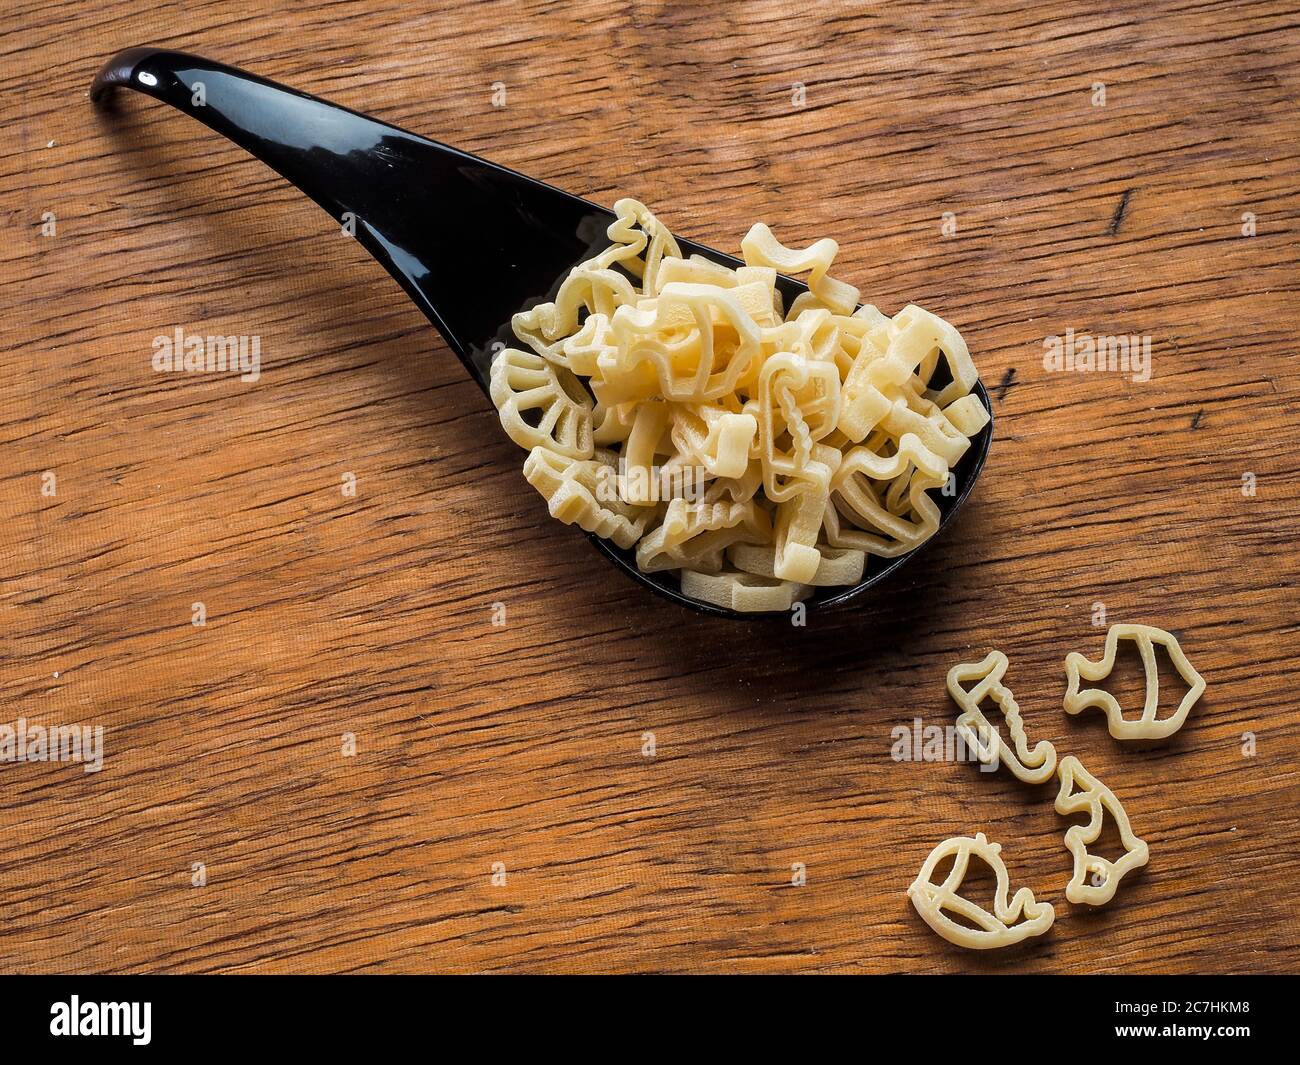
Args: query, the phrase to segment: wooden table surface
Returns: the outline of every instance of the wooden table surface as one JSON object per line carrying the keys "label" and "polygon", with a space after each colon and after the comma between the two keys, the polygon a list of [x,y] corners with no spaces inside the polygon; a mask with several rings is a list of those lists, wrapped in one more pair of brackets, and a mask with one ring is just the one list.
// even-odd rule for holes
{"label": "wooden table surface", "polygon": [[[1297,563],[1300,10],[1292,3],[784,3],[379,4],[137,3],[128,9],[16,0],[0,40],[3,129],[0,524],[3,721],[103,727],[103,765],[0,763],[0,970],[143,972],[1262,972],[1300,967]],[[985,476],[960,520],[886,590],[797,626],[710,620],[643,594],[546,513],[477,388],[385,273],[279,176],[178,113],[132,93],[106,114],[85,97],[97,65],[116,49],[145,42],[183,48],[236,64],[494,159],[606,204],[633,194],[681,233],[728,250],[759,219],[792,244],[836,236],[844,275],[889,314],[914,300],[960,327],[994,396],[998,430]],[[1071,864],[1050,785],[1036,789],[962,763],[895,760],[896,728],[953,722],[945,671],[1001,648],[1031,735],[1076,755],[1121,797],[1152,858],[1105,909],[1083,912],[1063,899]],[[1102,651],[1101,614],[1172,629],[1209,688],[1176,738],[1136,751],[1110,738],[1100,713],[1063,714],[1065,654]],[[1007,952],[964,953],[937,938],[910,908],[905,890],[935,842],[979,830],[1002,843],[1013,879],[1058,907],[1050,934]],[[175,331],[259,337],[261,377],[153,371],[152,343]],[[1066,331],[1151,338],[1152,374],[1048,372],[1044,343]],[[1116,689],[1137,693],[1135,666]]]}

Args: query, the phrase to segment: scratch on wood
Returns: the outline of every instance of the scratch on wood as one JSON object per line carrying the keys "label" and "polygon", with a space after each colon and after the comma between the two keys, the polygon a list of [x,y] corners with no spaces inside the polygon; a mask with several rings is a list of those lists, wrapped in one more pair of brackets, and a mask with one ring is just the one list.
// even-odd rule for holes
{"label": "scratch on wood", "polygon": [[1117,235],[1126,214],[1128,204],[1133,191],[1131,188],[1124,190],[1106,231],[1106,235],[1111,236]]}
{"label": "scratch on wood", "polygon": [[1009,367],[1005,372],[1000,382],[995,388],[995,397],[1001,403],[1015,383],[1016,371],[1016,367]]}

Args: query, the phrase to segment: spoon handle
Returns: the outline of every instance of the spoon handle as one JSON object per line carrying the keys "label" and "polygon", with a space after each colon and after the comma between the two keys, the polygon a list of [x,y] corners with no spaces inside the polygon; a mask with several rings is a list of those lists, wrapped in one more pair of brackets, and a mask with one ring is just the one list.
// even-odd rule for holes
{"label": "spoon handle", "polygon": [[488,161],[234,67],[186,53],[139,46],[119,53],[102,68],[91,86],[91,101],[105,102],[116,87],[130,88],[159,100],[200,121],[271,167],[315,201],[386,268],[445,338],[478,383],[486,389],[492,354],[508,339],[511,315],[547,295],[573,265],[594,251],[613,215],[606,209]]}
{"label": "spoon handle", "polygon": [[330,169],[349,166],[373,174],[376,165],[369,153],[387,136],[412,136],[404,131],[234,67],[182,52],[137,46],[123,51],[106,63],[95,78],[90,91],[91,100],[102,104],[119,85],[149,95],[204,123],[276,170],[342,223],[346,212],[360,206],[356,199],[361,173],[342,183]]}

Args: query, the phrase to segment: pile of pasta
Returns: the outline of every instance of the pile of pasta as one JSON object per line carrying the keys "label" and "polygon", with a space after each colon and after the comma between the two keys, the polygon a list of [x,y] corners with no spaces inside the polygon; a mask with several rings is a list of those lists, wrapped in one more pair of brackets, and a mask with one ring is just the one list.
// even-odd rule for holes
{"label": "pile of pasta", "polygon": [[[733,269],[696,256],[684,257],[672,235],[641,203],[626,198],[616,203],[609,248],[573,269],[550,301],[513,317],[512,330],[527,349],[504,348],[493,361],[490,390],[504,429],[528,453],[524,476],[547,501],[551,515],[631,550],[643,573],[676,572],[684,595],[739,611],[784,611],[819,587],[860,582],[868,555],[893,558],[916,548],[937,530],[940,513],[929,492],[942,486],[989,416],[973,388],[978,377],[964,342],[954,327],[919,307],[909,305],[891,319],[870,305],[858,307],[859,290],[829,275],[837,243],[824,238],[805,250],[786,248],[760,223],[742,240],[743,266]],[[806,277],[807,290],[784,309],[777,273]]]}

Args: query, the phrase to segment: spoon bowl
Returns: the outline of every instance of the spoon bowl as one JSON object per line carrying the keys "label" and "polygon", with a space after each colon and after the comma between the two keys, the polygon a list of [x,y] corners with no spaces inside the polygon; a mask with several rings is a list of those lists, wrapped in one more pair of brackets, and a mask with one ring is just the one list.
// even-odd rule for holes
{"label": "spoon bowl", "polygon": [[[606,229],[616,217],[611,210],[475,156],[241,70],[190,54],[151,47],[125,49],[104,65],[91,86],[91,100],[105,105],[116,87],[129,88],[160,100],[204,123],[275,170],[317,203],[380,262],[427,317],[486,394],[493,355],[513,343],[512,316],[552,297],[572,268],[607,247]],[[693,610],[734,619],[772,616],[727,610],[684,596],[668,573],[644,574],[635,565],[634,554],[593,535],[589,537],[605,557],[643,586]],[[991,403],[981,381],[974,387],[991,418],[955,469],[956,495],[933,494],[941,515],[938,536],[973,489],[992,441]],[[884,580],[921,548],[891,560],[869,557],[864,579],[856,586],[816,589],[807,607],[841,604]],[[697,254],[732,268],[742,264],[734,257],[675,235],[684,255]],[[807,286],[780,275],[776,282],[788,307]]]}

